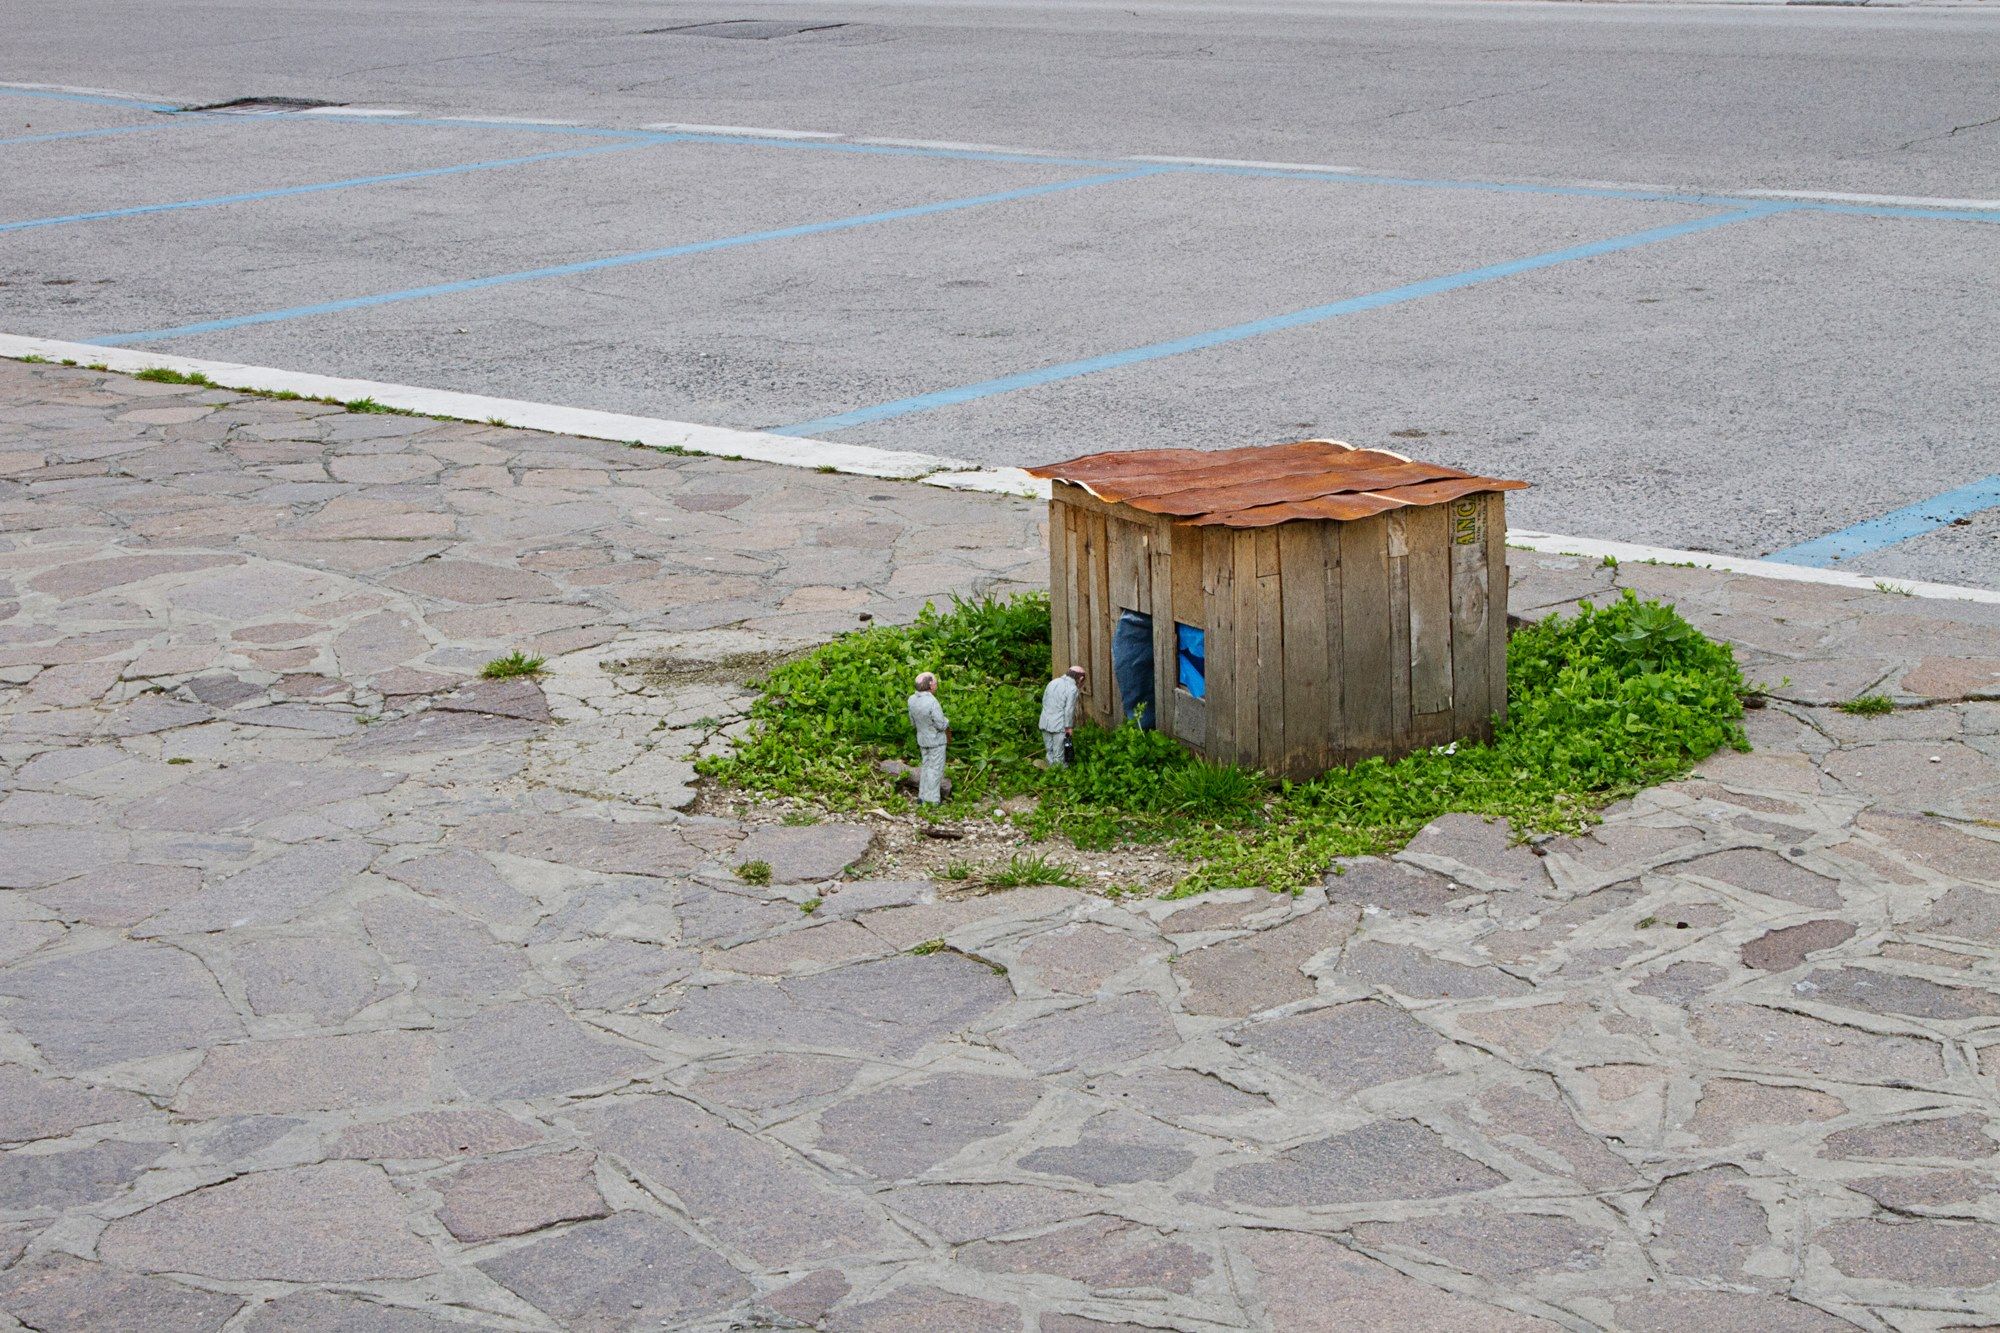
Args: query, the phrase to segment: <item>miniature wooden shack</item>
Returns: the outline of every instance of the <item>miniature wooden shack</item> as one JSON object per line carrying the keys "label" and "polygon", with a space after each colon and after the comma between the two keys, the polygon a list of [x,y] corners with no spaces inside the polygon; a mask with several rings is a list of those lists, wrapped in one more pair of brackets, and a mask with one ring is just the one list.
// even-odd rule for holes
{"label": "miniature wooden shack", "polygon": [[1373,755],[1392,756],[1466,737],[1486,738],[1506,707],[1507,587],[1503,491],[1525,486],[1331,440],[1210,452],[1170,449],[1095,454],[1028,471],[1051,480],[1052,669],[1082,664],[1088,672],[1080,710],[1102,726],[1116,725],[1147,692],[1153,724],[1208,758],[1300,779]]}

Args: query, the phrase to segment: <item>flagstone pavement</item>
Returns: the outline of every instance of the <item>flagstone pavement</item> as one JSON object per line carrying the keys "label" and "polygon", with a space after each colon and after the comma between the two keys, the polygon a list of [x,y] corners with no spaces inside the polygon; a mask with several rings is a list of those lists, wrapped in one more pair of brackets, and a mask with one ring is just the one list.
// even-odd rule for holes
{"label": "flagstone pavement", "polygon": [[[0,362],[0,1203],[0,1324],[44,1330],[834,1329],[1044,1333],[1250,1329],[1964,1330],[2000,1322],[2000,702],[2000,608],[1514,553],[1514,610],[1532,616],[1623,585],[1666,598],[1737,649],[1773,697],[1748,719],[1755,746],[1617,808],[1592,835],[1513,847],[1505,827],[1442,818],[1393,859],[1357,861],[1297,898],[1244,891],[1173,903],[1042,887],[981,896],[867,876],[865,827],[736,823],[691,813],[690,755],[722,742],[746,701],[740,663],[951,594],[1033,587],[1044,578],[1039,508],[1029,502]],[[516,647],[551,659],[541,681],[480,682],[477,667]],[[1872,689],[1913,706],[1860,718],[1826,705]],[[752,858],[775,869],[762,888],[733,873]]]}

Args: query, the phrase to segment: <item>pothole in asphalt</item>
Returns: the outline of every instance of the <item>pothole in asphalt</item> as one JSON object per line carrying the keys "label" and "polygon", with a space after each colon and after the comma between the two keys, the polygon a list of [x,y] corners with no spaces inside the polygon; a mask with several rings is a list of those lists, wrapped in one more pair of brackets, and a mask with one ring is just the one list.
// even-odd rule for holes
{"label": "pothole in asphalt", "polygon": [[182,111],[236,115],[279,115],[308,110],[341,107],[348,103],[314,99],[283,97],[243,97],[222,102],[201,106],[185,107]]}
{"label": "pothole in asphalt", "polygon": [[735,40],[769,40],[808,33],[829,31],[854,26],[843,22],[785,21],[758,20],[728,20],[705,23],[643,30],[641,35],[658,35]]}

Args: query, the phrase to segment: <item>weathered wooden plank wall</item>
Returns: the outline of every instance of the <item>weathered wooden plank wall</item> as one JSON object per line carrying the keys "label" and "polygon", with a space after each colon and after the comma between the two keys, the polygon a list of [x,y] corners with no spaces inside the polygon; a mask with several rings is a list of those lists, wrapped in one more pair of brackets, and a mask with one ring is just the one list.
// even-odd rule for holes
{"label": "weathered wooden plank wall", "polygon": [[1472,495],[1447,505],[1451,530],[1450,552],[1454,735],[1489,737],[1491,653],[1488,641],[1487,512],[1482,496]]}

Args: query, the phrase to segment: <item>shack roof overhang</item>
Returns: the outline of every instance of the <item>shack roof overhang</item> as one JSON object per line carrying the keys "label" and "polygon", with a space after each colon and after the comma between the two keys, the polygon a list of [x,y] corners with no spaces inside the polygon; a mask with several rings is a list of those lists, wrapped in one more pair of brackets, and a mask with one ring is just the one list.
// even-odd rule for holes
{"label": "shack roof overhang", "polygon": [[1200,526],[1256,528],[1294,521],[1350,521],[1408,506],[1446,503],[1472,493],[1522,489],[1527,482],[1479,476],[1448,466],[1417,461],[1386,450],[1356,448],[1340,441],[1315,439],[1283,444],[1219,450],[1165,449],[1098,453],[1026,470],[1033,476],[1078,485],[1102,501]]}

